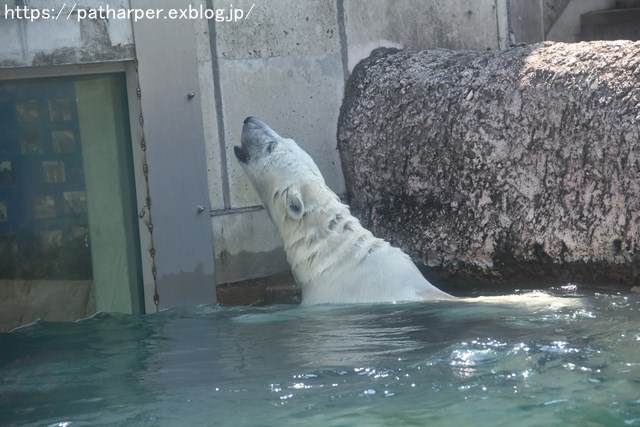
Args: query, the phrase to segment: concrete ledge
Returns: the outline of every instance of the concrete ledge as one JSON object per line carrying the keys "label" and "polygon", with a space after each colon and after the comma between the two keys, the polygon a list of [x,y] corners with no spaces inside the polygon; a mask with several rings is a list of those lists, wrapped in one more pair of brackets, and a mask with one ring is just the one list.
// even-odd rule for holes
{"label": "concrete ledge", "polygon": [[274,304],[298,304],[300,301],[300,290],[291,274],[277,274],[269,277],[247,280],[221,285],[217,287],[217,300],[219,304],[233,306],[233,305],[260,306]]}
{"label": "concrete ledge", "polygon": [[274,226],[265,210],[260,208],[259,210],[225,214],[212,217],[214,241],[215,280],[217,284],[232,283],[246,279],[269,276],[289,271],[289,268],[281,241]]}

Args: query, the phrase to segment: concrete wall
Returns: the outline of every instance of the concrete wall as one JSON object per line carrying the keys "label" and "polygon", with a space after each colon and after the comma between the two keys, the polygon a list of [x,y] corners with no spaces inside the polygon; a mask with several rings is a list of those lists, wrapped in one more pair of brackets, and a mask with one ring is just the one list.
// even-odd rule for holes
{"label": "concrete wall", "polygon": [[387,1],[345,0],[344,5],[344,25],[348,55],[348,66],[349,72],[362,59],[368,56],[372,49],[381,46],[407,48],[418,50],[441,48],[457,50],[493,50],[506,47],[506,19],[507,5],[506,1],[435,0],[427,1],[405,0]]}
{"label": "concrete wall", "polygon": [[[77,9],[95,8],[107,4],[115,8],[128,8],[129,0],[82,0],[75,2],[76,12],[72,12],[72,4],[61,1],[41,0],[0,0],[0,67],[41,66],[130,60],[135,58],[135,52],[131,25],[128,19],[99,20],[77,19]],[[40,19],[46,9],[51,19]],[[60,18],[53,19],[54,13],[57,17],[59,12]]]}
{"label": "concrete wall", "polygon": [[523,43],[536,43],[544,40],[544,9],[542,0],[509,0],[509,7],[510,29],[510,40],[512,44]]}

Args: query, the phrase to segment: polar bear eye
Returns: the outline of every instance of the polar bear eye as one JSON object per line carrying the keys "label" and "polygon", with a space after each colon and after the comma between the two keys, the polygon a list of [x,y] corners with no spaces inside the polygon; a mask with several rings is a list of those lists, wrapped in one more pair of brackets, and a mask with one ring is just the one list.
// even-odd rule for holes
{"label": "polar bear eye", "polygon": [[268,153],[271,153],[277,145],[277,141],[273,140],[269,141],[267,148]]}

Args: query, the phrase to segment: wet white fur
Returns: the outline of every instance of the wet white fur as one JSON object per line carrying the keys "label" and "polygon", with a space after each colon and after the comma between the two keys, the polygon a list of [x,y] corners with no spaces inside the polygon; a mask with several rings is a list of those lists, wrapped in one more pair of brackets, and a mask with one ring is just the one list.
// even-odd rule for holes
{"label": "wet white fur", "polygon": [[[243,144],[252,156],[249,162],[241,164],[276,226],[284,243],[284,247],[295,278],[302,290],[302,304],[343,303],[363,303],[417,301],[454,298],[430,284],[422,275],[410,258],[399,249],[376,237],[351,215],[349,209],[327,185],[313,159],[291,139],[282,138],[265,125],[267,131],[244,131]],[[270,143],[272,151],[265,149]]]}

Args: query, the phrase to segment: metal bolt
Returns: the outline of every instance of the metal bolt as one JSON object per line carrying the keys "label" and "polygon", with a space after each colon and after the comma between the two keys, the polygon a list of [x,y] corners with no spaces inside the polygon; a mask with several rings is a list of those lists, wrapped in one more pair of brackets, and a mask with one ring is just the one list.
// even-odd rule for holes
{"label": "metal bolt", "polygon": [[195,97],[195,93],[194,92],[190,92],[187,94],[187,98],[190,100],[194,98]]}
{"label": "metal bolt", "polygon": [[202,205],[198,205],[196,209],[197,213],[200,214],[205,210],[203,206]]}

